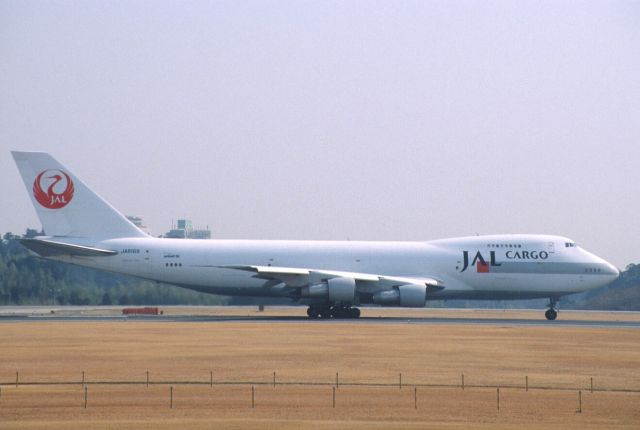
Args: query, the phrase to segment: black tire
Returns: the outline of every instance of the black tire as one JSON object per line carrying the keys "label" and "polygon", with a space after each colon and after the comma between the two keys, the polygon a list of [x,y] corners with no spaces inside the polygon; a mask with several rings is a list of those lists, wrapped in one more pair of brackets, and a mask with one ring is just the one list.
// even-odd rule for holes
{"label": "black tire", "polygon": [[317,308],[314,306],[309,306],[307,310],[307,314],[309,318],[315,319],[319,317],[319,313]]}
{"label": "black tire", "polygon": [[355,319],[359,318],[361,313],[359,308],[351,308],[350,311],[350,317]]}
{"label": "black tire", "polygon": [[333,318],[340,319],[345,317],[345,310],[341,307],[335,306],[331,308],[331,317]]}
{"label": "black tire", "polygon": [[553,309],[549,309],[545,312],[545,316],[547,320],[552,321],[556,319],[557,317],[557,312]]}

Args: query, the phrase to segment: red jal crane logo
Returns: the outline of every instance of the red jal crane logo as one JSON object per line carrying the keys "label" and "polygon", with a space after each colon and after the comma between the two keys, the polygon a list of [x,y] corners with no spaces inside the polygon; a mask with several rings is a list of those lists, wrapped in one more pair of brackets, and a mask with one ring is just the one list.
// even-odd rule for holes
{"label": "red jal crane logo", "polygon": [[[72,200],[74,193],[74,185],[68,174],[60,170],[46,170],[39,173],[33,184],[33,191],[35,199],[45,208],[54,209],[59,209],[64,207]],[[43,186],[47,186],[45,193]]]}

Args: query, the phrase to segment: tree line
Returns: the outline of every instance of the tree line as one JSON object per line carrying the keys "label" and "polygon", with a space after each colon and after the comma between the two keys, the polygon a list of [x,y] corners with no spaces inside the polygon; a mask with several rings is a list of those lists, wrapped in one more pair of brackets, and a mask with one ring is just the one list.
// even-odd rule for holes
{"label": "tree line", "polygon": [[200,293],[185,289],[136,278],[43,259],[33,255],[20,244],[19,239],[34,237],[43,233],[29,228],[23,236],[5,233],[0,241],[0,305],[179,305],[216,305],[225,304],[229,299],[219,296]]}

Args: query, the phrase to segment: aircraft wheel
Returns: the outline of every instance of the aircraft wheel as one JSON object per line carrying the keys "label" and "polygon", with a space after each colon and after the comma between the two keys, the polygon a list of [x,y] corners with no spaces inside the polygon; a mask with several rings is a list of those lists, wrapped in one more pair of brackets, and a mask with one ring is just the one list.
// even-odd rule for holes
{"label": "aircraft wheel", "polygon": [[556,319],[557,317],[557,311],[554,309],[548,309],[545,313],[545,315],[546,319],[552,321]]}
{"label": "aircraft wheel", "polygon": [[328,307],[324,307],[320,309],[319,313],[319,317],[323,319],[327,319],[332,317],[333,315],[332,309]]}
{"label": "aircraft wheel", "polygon": [[352,318],[356,319],[360,317],[360,309],[358,308],[350,308],[349,311],[349,317]]}
{"label": "aircraft wheel", "polygon": [[308,317],[314,319],[319,318],[320,314],[317,307],[313,306],[309,306],[307,310],[307,313]]}
{"label": "aircraft wheel", "polygon": [[338,306],[335,306],[331,308],[332,317],[335,318],[339,319],[347,317],[346,313],[346,309],[342,307]]}

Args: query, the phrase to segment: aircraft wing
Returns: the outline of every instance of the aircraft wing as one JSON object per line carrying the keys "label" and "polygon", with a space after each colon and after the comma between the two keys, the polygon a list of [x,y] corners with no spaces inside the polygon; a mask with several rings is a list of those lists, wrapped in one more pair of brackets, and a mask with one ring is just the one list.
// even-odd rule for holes
{"label": "aircraft wing", "polygon": [[393,276],[355,272],[283,267],[248,265],[232,265],[228,266],[218,266],[224,268],[248,271],[257,273],[254,277],[262,279],[277,281],[284,283],[291,287],[300,287],[320,283],[329,279],[336,278],[350,278],[354,279],[361,290],[382,290],[403,285],[418,285],[425,286],[428,291],[436,291],[444,288],[442,281],[429,277],[415,277]]}

